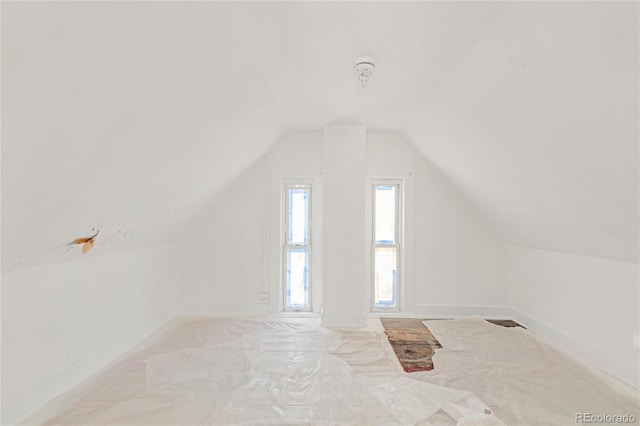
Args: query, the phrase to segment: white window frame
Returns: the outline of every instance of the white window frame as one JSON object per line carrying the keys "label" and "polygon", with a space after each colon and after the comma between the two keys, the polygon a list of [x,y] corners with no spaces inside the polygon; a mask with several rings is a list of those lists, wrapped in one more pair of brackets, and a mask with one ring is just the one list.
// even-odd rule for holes
{"label": "white window frame", "polygon": [[[370,306],[372,312],[397,312],[401,311],[401,303],[403,294],[404,272],[404,182],[403,178],[371,178],[369,186],[370,202],[370,240],[370,293],[371,291]],[[395,306],[377,306],[375,302],[375,249],[378,247],[396,247],[396,283]],[[376,244],[375,239],[375,188],[378,186],[396,186],[397,190],[395,220],[395,244]]]}
{"label": "white window frame", "polygon": [[[265,229],[265,256],[264,275],[265,283],[263,288],[268,288],[271,295],[268,300],[269,312],[294,315],[320,314],[323,301],[322,293],[323,273],[322,265],[323,259],[322,229],[323,221],[322,215],[323,211],[322,196],[323,191],[322,178],[322,169],[317,167],[275,167],[269,169],[269,189],[267,193],[269,210],[267,221],[269,225]],[[311,218],[313,237],[313,254],[309,268],[311,285],[309,305],[311,311],[291,311],[285,310],[285,298],[283,281],[285,272],[283,267],[284,255],[284,212],[283,185],[308,184],[312,185]]]}
{"label": "white window frame", "polygon": [[[313,184],[308,182],[301,182],[295,183],[287,182],[283,182],[281,195],[282,203],[282,245],[281,266],[282,270],[281,275],[282,310],[286,312],[310,312],[312,308],[313,255]],[[307,289],[308,295],[307,306],[303,308],[296,308],[288,305],[287,300],[287,277],[288,262],[287,253],[289,248],[301,248],[307,250]],[[288,190],[293,188],[304,188],[308,189],[308,239],[307,244],[288,244],[288,232],[289,228],[288,217],[288,202],[289,204]]]}

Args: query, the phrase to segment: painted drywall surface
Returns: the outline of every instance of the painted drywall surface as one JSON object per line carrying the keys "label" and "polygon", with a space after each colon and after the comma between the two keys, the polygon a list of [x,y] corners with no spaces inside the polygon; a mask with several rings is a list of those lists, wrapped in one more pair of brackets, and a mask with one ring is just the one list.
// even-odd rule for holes
{"label": "painted drywall surface", "polygon": [[639,258],[640,172],[639,80],[640,18],[638,2],[511,2],[512,6],[501,15],[433,91],[418,91],[406,97],[420,104],[406,103],[406,134],[456,185],[500,232],[516,245],[633,263]]}
{"label": "painted drywall surface", "polygon": [[[363,174],[352,186],[360,188],[362,199],[355,197],[345,201],[327,189],[327,161],[333,164],[341,159],[324,158],[324,135],[322,131],[293,131],[284,135],[270,151],[210,202],[204,213],[189,229],[180,247],[179,280],[180,286],[178,311],[184,313],[221,314],[262,314],[280,311],[280,227],[279,180],[288,173],[298,176],[322,176],[323,195],[318,202],[324,211],[328,202],[338,206],[343,202],[350,204],[362,232],[366,225],[365,191],[369,189],[364,176],[372,177],[382,169],[386,176],[404,177],[411,192],[406,194],[407,212],[406,234],[407,244],[402,312],[425,315],[502,314],[506,299],[506,244],[500,235],[475,211],[410,143],[394,133],[366,132],[366,153],[361,151]],[[367,267],[359,263],[369,255],[370,249],[362,237],[340,229],[341,224],[326,225],[326,216],[314,219],[314,230],[322,218],[322,243],[327,245],[327,238],[342,242],[341,233],[361,239],[361,243],[339,243],[352,250],[362,250],[359,261],[329,269],[328,275],[353,274],[349,280],[336,279],[340,286],[331,287],[333,280],[327,277],[326,260],[320,260],[321,271],[314,270],[315,286],[322,286],[322,294],[313,293],[314,304],[320,298],[325,320],[359,322],[370,308],[370,288],[367,279]],[[260,301],[257,296],[262,290],[269,294],[269,300]],[[314,259],[329,249],[314,252]],[[354,172],[345,167],[345,175]],[[342,182],[335,181],[336,191]],[[349,301],[343,301],[347,293]]]}
{"label": "painted drywall surface", "polygon": [[267,161],[263,157],[217,196],[215,202],[206,208],[204,213],[189,231],[187,237],[180,250],[180,259],[179,280],[181,288],[177,308],[181,313],[202,314],[229,314],[266,313],[268,306],[264,304],[256,304],[263,287],[263,245],[264,241],[267,165]]}
{"label": "painted drywall surface", "polygon": [[222,189],[263,154],[282,132],[269,89],[255,71],[258,65],[246,43],[240,4],[182,7],[174,5],[110,4],[26,4],[2,5],[2,181],[3,271],[69,260],[66,252],[57,247],[99,226],[103,245],[117,251],[175,240],[185,222],[198,211],[208,195]]}
{"label": "painted drywall surface", "polygon": [[413,210],[406,210],[405,215],[408,222],[405,231],[406,236],[412,237],[413,262],[405,265],[412,270],[413,282],[406,283],[405,311],[420,314],[447,315],[504,315],[503,309],[506,304],[506,241],[455,189],[437,169],[410,144],[395,134],[369,133],[367,141],[367,167],[371,169],[398,169],[401,176],[407,167],[412,175],[407,178],[412,187],[411,193],[406,194],[406,202]]}
{"label": "painted drywall surface", "polygon": [[323,183],[324,187],[323,214],[324,271],[323,316],[322,320],[324,324],[364,324],[366,312],[366,293],[364,253],[365,231],[363,224],[365,209],[366,128],[361,125],[345,125],[338,124],[326,126],[324,130],[324,162]]}
{"label": "painted drywall surface", "polygon": [[322,130],[297,130],[286,132],[271,148],[266,157],[269,164],[269,169],[303,169],[322,168],[324,164],[323,157],[323,134]]}
{"label": "painted drywall surface", "polygon": [[[292,131],[283,135],[268,153],[251,166],[221,193],[216,195],[186,232],[180,250],[179,282],[181,286],[177,308],[181,313],[206,314],[263,314],[269,312],[278,312],[280,304],[277,282],[279,282],[279,241],[278,234],[280,226],[279,207],[280,188],[277,184],[274,189],[272,182],[276,170],[280,170],[282,176],[287,173],[283,170],[315,169],[323,165],[322,136],[322,131]],[[268,300],[259,300],[258,295],[262,292],[268,293]]]}
{"label": "painted drywall surface", "polygon": [[639,266],[634,264],[532,249],[516,246],[509,246],[508,253],[509,304],[514,310],[514,316],[524,324],[579,354],[636,387],[640,387],[639,366],[640,354],[637,341],[640,332],[639,279]]}
{"label": "painted drywall surface", "polygon": [[[131,239],[113,241],[118,250],[153,240],[170,241],[207,196],[223,188],[265,152],[283,128],[315,128],[345,116],[371,126],[402,131],[510,240],[522,245],[625,261],[638,259],[638,39],[638,2],[279,2],[208,2],[154,5],[132,2],[91,3],[5,2],[2,15],[3,143],[2,175],[4,268],[15,268],[48,262],[41,259],[52,247],[95,226],[131,233]],[[355,56],[369,51],[378,59],[376,72],[364,92],[357,84],[351,69]]]}
{"label": "painted drywall surface", "polygon": [[12,424],[30,414],[49,400],[103,366],[158,328],[175,315],[172,307],[174,295],[174,248],[170,246],[156,246],[95,257],[91,252],[73,261],[17,270],[2,274],[2,424]]}

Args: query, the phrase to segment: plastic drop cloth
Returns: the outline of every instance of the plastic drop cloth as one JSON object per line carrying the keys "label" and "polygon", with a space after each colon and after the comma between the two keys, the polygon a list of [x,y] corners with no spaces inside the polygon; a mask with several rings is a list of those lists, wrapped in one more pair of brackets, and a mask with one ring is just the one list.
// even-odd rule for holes
{"label": "plastic drop cloth", "polygon": [[212,319],[201,318],[181,321],[174,327],[106,372],[94,377],[81,386],[55,400],[25,423],[32,424],[152,425],[263,424],[434,424],[431,422],[454,424],[503,424],[486,404],[470,392],[439,386],[402,371],[380,327],[361,329],[326,329],[305,321],[286,319]]}
{"label": "plastic drop cloth", "polygon": [[[607,374],[528,330],[518,327],[509,328],[493,325],[478,317],[466,317],[453,320],[429,320],[424,323],[444,347],[435,352],[433,358],[435,369],[427,372],[413,373],[414,377],[441,385],[469,391],[489,404],[492,411],[508,425],[561,425],[576,424],[576,413],[585,413],[619,415],[630,414],[640,419],[640,392]],[[465,419],[464,409],[454,406]]]}

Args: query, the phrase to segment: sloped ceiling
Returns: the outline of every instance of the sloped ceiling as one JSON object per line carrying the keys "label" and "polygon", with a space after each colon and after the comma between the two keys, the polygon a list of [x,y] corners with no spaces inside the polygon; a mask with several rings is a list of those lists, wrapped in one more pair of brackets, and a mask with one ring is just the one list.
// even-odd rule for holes
{"label": "sloped ceiling", "polygon": [[[371,128],[401,132],[447,177],[510,242],[527,246],[630,262],[638,262],[638,114],[638,3],[593,2],[430,2],[152,3],[2,3],[2,270],[77,257],[77,251],[67,252],[67,242],[98,228],[102,231],[96,249],[105,252],[176,239],[205,202],[259,158],[287,128],[317,128],[341,118],[359,121]],[[359,89],[352,70],[356,56],[374,55],[378,67],[366,90]]]}

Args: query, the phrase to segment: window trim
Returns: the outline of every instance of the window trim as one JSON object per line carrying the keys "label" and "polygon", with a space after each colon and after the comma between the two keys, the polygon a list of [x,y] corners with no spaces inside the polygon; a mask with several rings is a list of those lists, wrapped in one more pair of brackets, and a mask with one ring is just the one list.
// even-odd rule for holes
{"label": "window trim", "polygon": [[[281,278],[280,287],[282,295],[281,306],[283,312],[312,312],[313,264],[313,243],[314,239],[313,230],[313,183],[306,181],[294,181],[286,179],[282,181],[281,198],[281,219],[282,227],[281,231],[282,239],[281,244],[282,250],[280,258],[281,268]],[[307,306],[300,308],[291,307],[287,302],[288,259],[287,254],[289,248],[304,248],[307,252],[307,291],[308,295],[307,300]],[[288,231],[289,233],[288,212],[289,202],[288,191],[292,188],[307,188],[308,192],[308,239],[307,244],[288,244]]]}
{"label": "window trim", "polygon": [[[370,224],[370,236],[371,234],[369,253],[370,262],[369,269],[370,306],[371,312],[401,312],[404,280],[404,221],[404,195],[405,187],[403,178],[387,177],[389,178],[372,178],[369,179],[370,197],[370,212],[369,216]],[[387,307],[376,305],[375,294],[375,249],[378,247],[392,247],[396,248],[396,284],[395,305]],[[395,240],[394,244],[376,244],[375,237],[375,216],[376,186],[396,186],[397,190],[395,219]]]}
{"label": "window trim", "polygon": [[[292,167],[272,166],[267,163],[265,172],[267,177],[266,203],[268,207],[268,212],[265,218],[268,224],[265,228],[264,240],[265,254],[264,259],[262,291],[269,292],[270,296],[267,305],[268,312],[273,314],[296,315],[316,315],[321,314],[323,299],[323,210],[323,170],[319,167]],[[282,187],[286,184],[311,184],[313,189],[312,195],[313,255],[311,267],[312,281],[312,289],[311,312],[284,311],[283,300],[282,272],[283,240],[283,210]]]}

